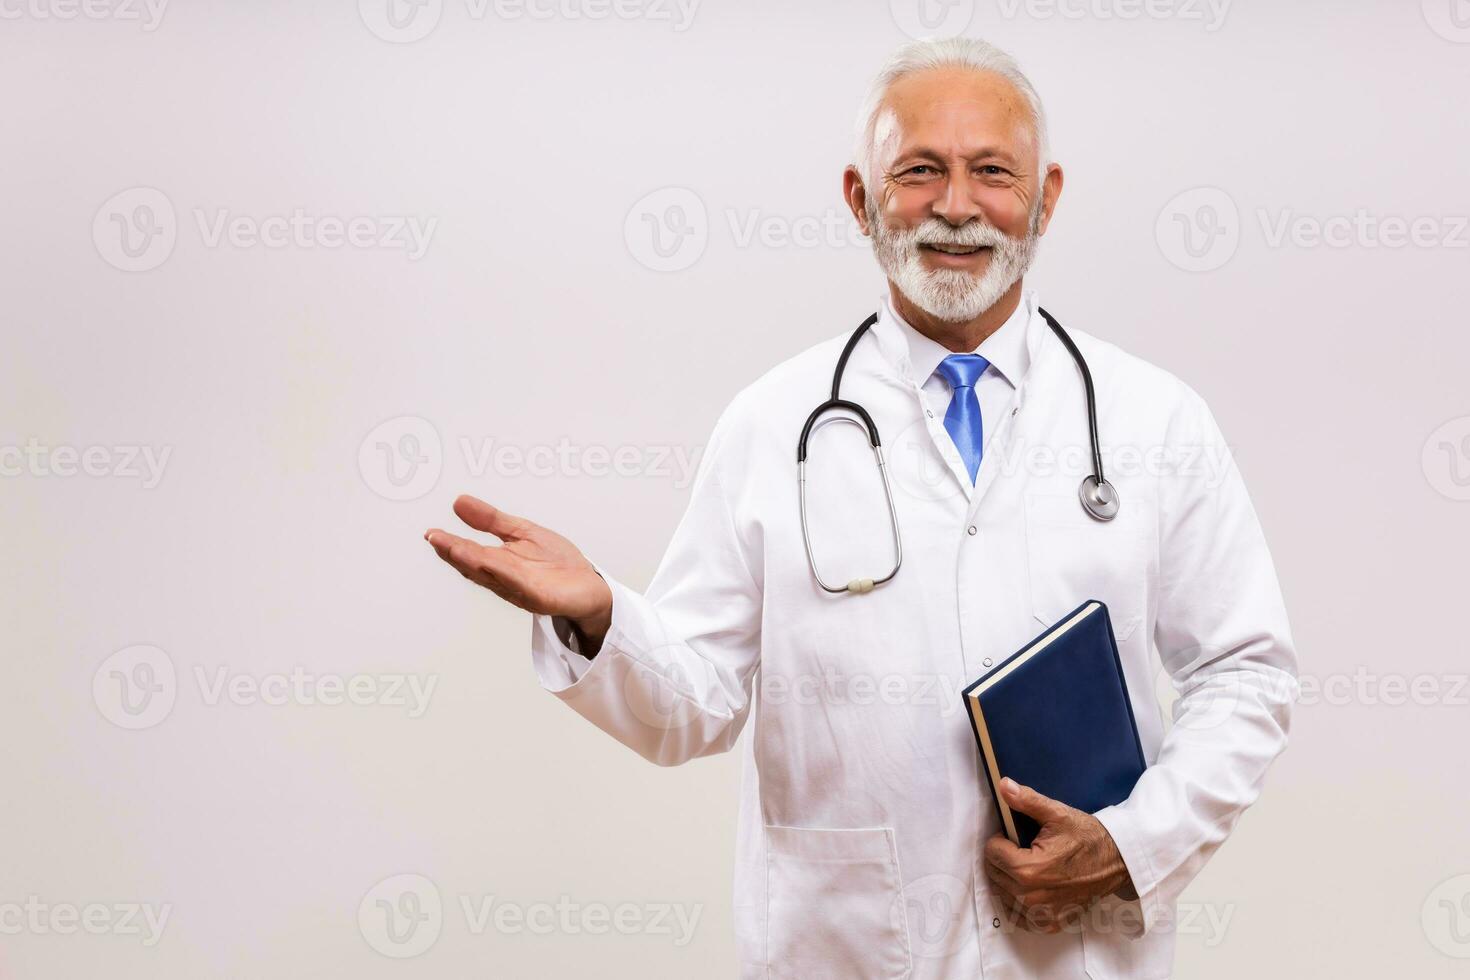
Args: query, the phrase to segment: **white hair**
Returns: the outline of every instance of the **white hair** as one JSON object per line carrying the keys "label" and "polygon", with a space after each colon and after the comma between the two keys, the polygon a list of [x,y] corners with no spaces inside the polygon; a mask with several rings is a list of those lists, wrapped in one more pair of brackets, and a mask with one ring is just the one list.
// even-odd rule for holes
{"label": "white hair", "polygon": [[997,74],[1009,82],[1023,95],[1031,111],[1038,154],[1038,174],[1044,178],[1049,159],[1046,117],[1040,96],[1014,60],[1009,54],[983,40],[959,37],[911,42],[898,49],[876,76],[859,112],[856,127],[855,165],[865,183],[869,178],[878,137],[877,128],[884,99],[891,86],[901,78],[919,71],[948,67],[958,67]]}

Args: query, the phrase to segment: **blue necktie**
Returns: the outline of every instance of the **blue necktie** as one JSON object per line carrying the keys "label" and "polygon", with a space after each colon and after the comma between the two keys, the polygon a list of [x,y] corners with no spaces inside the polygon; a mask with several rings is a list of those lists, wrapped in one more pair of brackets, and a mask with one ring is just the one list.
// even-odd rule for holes
{"label": "blue necktie", "polygon": [[943,424],[953,440],[968,471],[973,485],[983,454],[983,428],[980,406],[973,386],[989,365],[988,359],[976,354],[951,354],[939,364],[937,371],[949,384],[954,392]]}

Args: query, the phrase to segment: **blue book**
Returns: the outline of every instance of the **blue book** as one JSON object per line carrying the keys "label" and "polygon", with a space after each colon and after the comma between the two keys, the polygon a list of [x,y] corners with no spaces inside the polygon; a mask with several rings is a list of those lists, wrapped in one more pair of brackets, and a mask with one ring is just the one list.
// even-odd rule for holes
{"label": "blue book", "polygon": [[1094,599],[1084,603],[963,690],[990,791],[1007,838],[1021,847],[1030,847],[1040,827],[1031,817],[1010,809],[996,788],[1004,776],[1088,814],[1127,799],[1146,765],[1106,605]]}

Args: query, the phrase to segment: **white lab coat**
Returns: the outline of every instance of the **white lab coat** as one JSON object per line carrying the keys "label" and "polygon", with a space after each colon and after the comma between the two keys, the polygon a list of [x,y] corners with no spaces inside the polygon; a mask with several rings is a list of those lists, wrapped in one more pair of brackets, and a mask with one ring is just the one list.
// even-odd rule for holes
{"label": "white lab coat", "polygon": [[[535,615],[531,655],[541,684],[594,724],[656,764],[669,766],[731,749],[745,729],[734,899],[742,978],[1166,978],[1173,964],[1176,899],[1259,793],[1267,767],[1284,747],[1297,686],[1295,652],[1275,572],[1253,508],[1212,415],[1197,393],[1166,372],[1069,326],[1094,375],[1106,473],[1123,500],[1116,521],[1096,523],[1080,507],[1076,487],[1090,468],[1083,384],[1074,363],[1026,294],[1026,340],[1031,362],[1005,418],[985,420],[993,430],[973,489],[940,417],[926,417],[899,327],[885,316],[857,345],[841,393],[866,407],[881,430],[901,531],[904,563],[897,577],[866,595],[827,595],[812,580],[799,523],[796,442],[804,418],[824,398],[848,330],[782,363],[737,395],[711,432],[684,515],[645,595],[623,584],[593,558],[614,595],[611,630],[590,664],[566,645],[566,623]],[[982,846],[999,829],[959,690],[1086,599],[1101,599],[1110,611],[1149,768],[1128,800],[1097,813],[1119,847],[1140,899],[1103,899],[1079,931],[1029,934],[1009,920],[982,868]],[[808,466],[809,518],[816,557],[829,583],[882,574],[893,558],[887,511],[871,452],[857,427],[833,423],[813,435]],[[1177,691],[1170,719],[1160,706]]]}

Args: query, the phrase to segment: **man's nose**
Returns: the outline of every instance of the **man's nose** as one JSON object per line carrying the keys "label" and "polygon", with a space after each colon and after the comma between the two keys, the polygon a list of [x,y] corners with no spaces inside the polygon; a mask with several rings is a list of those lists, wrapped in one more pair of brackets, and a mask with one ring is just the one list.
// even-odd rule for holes
{"label": "man's nose", "polygon": [[975,200],[968,174],[950,175],[946,180],[943,193],[933,206],[934,213],[958,228],[982,213]]}

